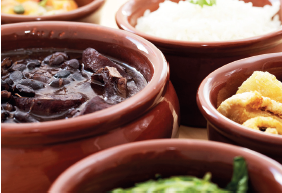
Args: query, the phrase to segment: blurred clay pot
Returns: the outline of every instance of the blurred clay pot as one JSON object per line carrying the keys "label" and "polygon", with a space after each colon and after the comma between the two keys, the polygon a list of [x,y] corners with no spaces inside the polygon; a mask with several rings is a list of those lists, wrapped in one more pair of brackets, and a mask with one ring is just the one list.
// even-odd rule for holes
{"label": "blurred clay pot", "polygon": [[151,139],[177,137],[179,124],[179,103],[174,89],[169,79],[169,67],[162,53],[152,44],[144,39],[133,34],[123,31],[91,24],[67,22],[31,22],[29,23],[8,24],[2,26],[2,52],[10,51],[15,49],[46,48],[54,49],[64,48],[76,50],[83,50],[89,47],[94,48],[101,53],[126,63],[133,67],[143,74],[148,83],[146,87],[134,96],[118,104],[103,110],[74,118],[36,123],[23,123],[17,124],[1,123],[2,179],[2,192],[46,192],[51,184],[62,171],[77,161],[91,154],[113,146],[130,142]]}
{"label": "blurred clay pot", "polygon": [[14,23],[20,22],[37,21],[72,21],[80,19],[85,17],[95,12],[104,2],[104,0],[75,0],[78,6],[78,8],[74,10],[64,13],[52,15],[44,16],[29,16],[23,15],[5,14],[1,13],[1,24]]}
{"label": "blurred clay pot", "polygon": [[[197,90],[202,80],[210,73],[222,66],[233,61],[251,56],[262,54],[282,51],[282,28],[278,31],[263,35],[240,40],[216,42],[197,42],[172,40],[161,38],[149,35],[135,29],[137,23],[137,19],[143,15],[145,10],[154,11],[158,9],[159,5],[163,0],[146,1],[142,0],[130,0],[120,8],[116,15],[116,21],[119,28],[136,34],[148,40],[158,47],[164,54],[170,66],[171,74],[171,80],[175,88],[181,107],[181,124],[191,126],[202,127],[206,127],[206,122],[199,110],[196,103],[196,96]],[[246,2],[253,2],[254,6],[263,6],[271,2],[267,0],[249,0]],[[282,21],[282,9],[280,9],[279,16]],[[174,2],[179,2],[179,0],[171,0]],[[282,7],[282,0],[280,0],[281,4]]]}
{"label": "blurred clay pot", "polygon": [[247,78],[251,76],[254,71],[266,71],[276,76],[278,80],[282,81],[282,53],[273,53],[271,54],[266,54],[252,57],[236,61],[226,65],[213,72],[204,79],[199,88],[197,96],[197,101],[199,108],[207,121],[208,137],[211,140],[229,143],[246,147],[266,155],[282,163],[282,136],[265,134],[243,126],[229,119],[217,111],[217,108],[221,102],[237,93],[238,88]]}
{"label": "blurred clay pot", "polygon": [[247,163],[249,179],[249,192],[282,192],[282,182],[278,180],[282,177],[282,166],[275,161],[263,155],[247,149],[222,143],[197,140],[173,139],[168,140],[164,139],[152,140],[144,142],[136,142],[111,148],[93,155],[89,156],[73,165],[61,174],[48,191],[53,192],[106,192],[119,187],[132,187],[136,183],[154,179],[156,174],[160,174],[163,178],[178,175],[190,175],[202,178],[206,172],[211,172],[212,176],[212,181],[221,187],[225,187],[231,180],[233,169],[233,160],[235,156],[240,156],[244,157]]}

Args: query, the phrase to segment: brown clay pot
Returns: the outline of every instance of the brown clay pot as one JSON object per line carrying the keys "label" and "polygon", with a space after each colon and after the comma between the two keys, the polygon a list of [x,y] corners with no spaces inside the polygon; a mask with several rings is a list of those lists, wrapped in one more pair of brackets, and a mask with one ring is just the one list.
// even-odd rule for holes
{"label": "brown clay pot", "polygon": [[21,15],[5,14],[1,13],[1,24],[14,23],[20,22],[37,21],[72,21],[80,19],[85,17],[91,14],[99,8],[104,2],[104,0],[75,0],[78,6],[77,10],[70,11],[66,13],[59,14],[47,16],[29,16]]}
{"label": "brown clay pot", "polygon": [[[267,53],[278,52],[282,51],[282,28],[278,31],[264,35],[254,37],[240,40],[217,42],[196,42],[171,40],[152,36],[139,31],[134,28],[137,23],[137,19],[143,15],[145,10],[155,11],[164,0],[145,1],[143,0],[130,0],[119,9],[116,15],[116,21],[119,28],[136,34],[148,40],[158,47],[164,54],[170,66],[171,72],[171,80],[175,88],[181,107],[181,124],[191,126],[202,127],[206,127],[206,122],[199,110],[196,103],[196,96],[197,90],[202,80],[210,73],[222,66],[233,61],[251,56]],[[271,3],[267,0],[248,0],[248,2],[253,2],[254,6],[262,6]],[[280,21],[282,18],[282,8],[278,14],[280,15]],[[179,0],[171,0],[174,2],[179,2]],[[281,4],[282,7],[282,0],[280,0]]]}
{"label": "brown clay pot", "polygon": [[1,124],[1,143],[2,192],[46,192],[51,184],[61,172],[77,161],[91,154],[110,147],[129,142],[159,138],[166,138],[177,137],[179,124],[179,103],[174,89],[169,79],[169,67],[163,55],[154,45],[142,38],[130,33],[123,31],[91,24],[68,22],[31,22],[29,23],[8,24],[2,26],[2,52],[22,48],[26,49],[33,48],[65,48],[79,50],[83,50],[89,47],[95,48],[99,52],[124,62],[134,67],[141,72],[149,83],[144,89],[132,97],[118,104],[103,110],[90,114],[68,119],[38,123],[30,123],[12,124],[7,123]]}
{"label": "brown clay pot", "polygon": [[136,142],[111,148],[90,156],[80,161],[73,165],[61,174],[48,191],[53,192],[106,192],[119,187],[125,188],[133,186],[136,183],[154,179],[156,174],[160,174],[163,178],[178,175],[190,175],[202,178],[206,172],[211,172],[213,182],[224,188],[231,180],[233,168],[233,160],[235,156],[240,156],[244,157],[247,163],[249,179],[249,192],[282,192],[282,186],[279,180],[282,176],[282,166],[273,160],[261,154],[255,152],[248,149],[222,143],[197,140],[163,139],[153,140],[143,142]]}
{"label": "brown clay pot", "polygon": [[235,94],[241,84],[255,71],[267,71],[272,74],[275,75],[278,80],[282,81],[282,53],[275,53],[271,54],[268,54],[256,56],[233,62],[224,66],[213,72],[204,79],[199,88],[197,96],[197,102],[200,110],[207,121],[208,137],[211,140],[223,142],[238,145],[252,149],[268,156],[282,163],[282,136],[271,135],[256,131],[243,126],[227,118],[217,111],[218,103],[226,99]]}

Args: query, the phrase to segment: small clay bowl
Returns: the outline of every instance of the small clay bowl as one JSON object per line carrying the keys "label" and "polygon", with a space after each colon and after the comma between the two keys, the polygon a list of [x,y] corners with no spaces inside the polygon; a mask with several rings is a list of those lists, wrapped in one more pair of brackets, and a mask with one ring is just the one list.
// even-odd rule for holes
{"label": "small clay bowl", "polygon": [[208,137],[211,140],[224,142],[241,146],[246,147],[266,155],[282,163],[282,155],[281,151],[282,147],[282,136],[271,135],[256,131],[243,126],[227,118],[217,111],[217,108],[222,101],[235,94],[241,84],[255,71],[266,71],[276,76],[278,80],[282,81],[282,53],[271,53],[273,54],[268,54],[251,57],[233,62],[226,65],[213,72],[204,79],[199,88],[197,96],[197,101],[199,109],[207,121]]}
{"label": "small clay bowl", "polygon": [[21,15],[5,14],[1,13],[1,22],[2,24],[13,23],[21,22],[36,21],[72,21],[80,19],[85,17],[95,12],[104,2],[104,0],[75,0],[78,6],[78,8],[74,10],[65,13],[47,16],[29,16]]}
{"label": "small clay bowl", "polygon": [[248,149],[222,143],[197,140],[171,139],[170,140],[162,139],[158,140],[152,140],[144,142],[136,142],[111,148],[90,156],[78,162],[70,167],[60,175],[52,185],[48,192],[106,192],[116,188],[123,187],[121,188],[131,187],[136,183],[154,179],[156,174],[160,174],[163,178],[178,175],[190,175],[202,178],[206,172],[211,172],[213,182],[224,188],[231,180],[233,169],[233,157],[240,156],[244,157],[247,163],[249,179],[249,192],[282,192],[282,185],[280,179],[282,176],[282,166],[275,161],[261,154],[255,152]]}
{"label": "small clay bowl", "polygon": [[[202,80],[210,73],[222,66],[233,61],[251,56],[267,53],[278,52],[282,51],[282,28],[275,32],[250,38],[240,40],[216,42],[201,42],[181,41],[165,39],[149,35],[135,29],[137,23],[137,19],[143,15],[145,10],[155,11],[164,0],[145,1],[143,0],[130,0],[118,10],[116,17],[116,21],[119,28],[136,34],[148,40],[158,47],[164,54],[170,66],[171,72],[171,80],[174,86],[178,96],[181,108],[181,124],[189,126],[204,127],[206,126],[206,122],[199,110],[196,103],[196,96],[197,90]],[[254,6],[263,6],[271,2],[267,0],[248,0],[248,2],[253,2]],[[280,20],[282,20],[282,8],[279,12]],[[179,0],[171,0],[174,2],[179,2]],[[281,4],[282,6],[282,0],[280,0]]]}
{"label": "small clay bowl", "polygon": [[2,191],[9,192],[46,192],[51,184],[61,172],[77,161],[91,154],[110,147],[130,142],[151,139],[177,137],[179,124],[179,105],[176,93],[169,79],[169,67],[162,53],[152,44],[139,36],[123,31],[91,24],[72,22],[44,22],[32,22],[2,25],[1,34],[2,52],[23,48],[25,49],[38,48],[81,50],[91,47],[103,54],[124,62],[138,70],[148,82],[147,86],[137,94],[122,102],[106,109],[85,115],[67,119],[37,123],[25,123],[17,124],[1,123],[1,153]]}

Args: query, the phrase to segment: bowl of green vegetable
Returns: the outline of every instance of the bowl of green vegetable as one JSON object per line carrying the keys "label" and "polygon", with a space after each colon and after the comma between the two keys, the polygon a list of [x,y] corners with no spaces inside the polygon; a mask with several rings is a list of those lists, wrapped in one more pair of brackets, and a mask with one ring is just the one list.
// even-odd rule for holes
{"label": "bowl of green vegetable", "polygon": [[162,192],[166,191],[173,192],[256,192],[282,192],[282,166],[277,162],[263,155],[248,149],[217,142],[194,140],[170,139],[160,139],[143,142],[136,142],[111,148],[89,156],[73,165],[65,171],[58,177],[49,190],[49,192],[112,192],[116,193],[125,192],[145,192],[149,190],[153,192]]}

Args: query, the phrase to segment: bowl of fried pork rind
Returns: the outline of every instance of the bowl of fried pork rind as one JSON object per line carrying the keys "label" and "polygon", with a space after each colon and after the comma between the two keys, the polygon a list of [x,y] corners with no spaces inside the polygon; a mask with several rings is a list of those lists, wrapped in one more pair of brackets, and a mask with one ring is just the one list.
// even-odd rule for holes
{"label": "bowl of fried pork rind", "polygon": [[208,138],[214,141],[219,141],[246,147],[264,154],[282,163],[282,156],[281,152],[282,146],[282,59],[282,53],[275,53],[251,57],[230,63],[214,71],[205,78],[198,89],[197,98],[197,103],[201,112],[207,120]]}

